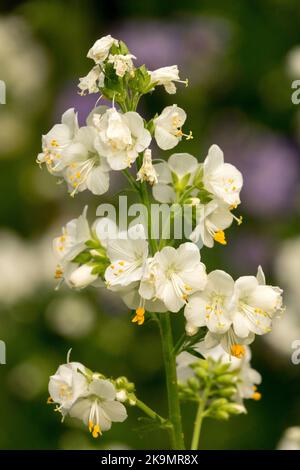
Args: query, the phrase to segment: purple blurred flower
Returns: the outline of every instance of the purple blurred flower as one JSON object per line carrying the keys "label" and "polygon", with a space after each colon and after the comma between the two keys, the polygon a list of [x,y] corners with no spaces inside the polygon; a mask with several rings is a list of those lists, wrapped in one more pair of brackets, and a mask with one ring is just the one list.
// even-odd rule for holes
{"label": "purple blurred flower", "polygon": [[238,167],[243,174],[244,180],[244,185],[241,196],[243,207],[251,213],[261,217],[272,217],[278,214],[283,216],[295,211],[296,201],[296,195],[300,180],[300,150],[292,141],[287,138],[268,131],[262,132],[241,123],[231,116],[227,116],[226,122],[231,124],[221,123],[220,130],[213,134],[213,142],[217,143],[223,149],[226,161],[232,163]]}

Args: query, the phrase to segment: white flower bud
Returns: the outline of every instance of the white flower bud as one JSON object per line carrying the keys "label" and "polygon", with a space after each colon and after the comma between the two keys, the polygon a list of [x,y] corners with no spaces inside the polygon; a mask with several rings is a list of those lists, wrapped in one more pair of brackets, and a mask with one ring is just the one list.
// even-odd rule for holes
{"label": "white flower bud", "polygon": [[94,274],[92,274],[93,267],[88,265],[82,265],[73,272],[70,277],[69,280],[70,285],[74,288],[80,289],[86,287],[91,284],[96,280],[98,276]]}

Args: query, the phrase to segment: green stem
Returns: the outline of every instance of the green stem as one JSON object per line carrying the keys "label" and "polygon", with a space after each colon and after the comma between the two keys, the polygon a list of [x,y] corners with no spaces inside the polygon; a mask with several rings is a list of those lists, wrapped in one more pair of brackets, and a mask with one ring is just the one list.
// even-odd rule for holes
{"label": "green stem", "polygon": [[143,402],[141,400],[137,399],[136,402],[136,406],[148,416],[152,419],[160,421],[161,424],[166,424],[167,422],[167,420],[158,414],[147,405]]}
{"label": "green stem", "polygon": [[191,450],[197,450],[199,447],[199,443],[201,431],[204,415],[205,408],[206,406],[209,393],[209,388],[207,387],[204,392],[200,402],[199,403],[198,407],[194,424],[193,436],[192,437]]}
{"label": "green stem", "polygon": [[170,317],[170,313],[164,313],[160,315],[160,327],[164,362],[165,366],[167,389],[168,399],[169,419],[172,425],[169,429],[171,444],[172,449],[181,450],[185,449],[181,420],[181,415],[179,398],[178,393],[175,356],[173,350],[173,341]]}

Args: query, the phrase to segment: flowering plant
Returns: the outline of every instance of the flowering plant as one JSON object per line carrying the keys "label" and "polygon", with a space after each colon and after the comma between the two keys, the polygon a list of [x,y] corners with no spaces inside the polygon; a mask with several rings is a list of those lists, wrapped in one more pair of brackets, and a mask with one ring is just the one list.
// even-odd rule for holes
{"label": "flowering plant", "polygon": [[[247,412],[243,400],[251,398],[258,401],[260,394],[256,388],[262,378],[250,365],[250,345],[256,336],[270,332],[273,318],[282,311],[282,290],[267,284],[261,266],[255,276],[243,276],[235,281],[227,272],[216,270],[208,273],[201,257],[201,246],[212,248],[215,242],[226,246],[225,230],[236,220],[240,224],[242,219],[233,213],[239,204],[243,178],[238,169],[224,160],[223,151],[216,145],[212,145],[203,163],[188,153],[173,153],[168,160],[153,160],[150,144],[155,141],[160,150],[172,150],[183,138],[192,139],[192,132],[184,133],[182,129],[187,117],[185,111],[175,104],[167,107],[147,122],[137,111],[141,96],[154,92],[156,87],[163,86],[168,94],[176,94],[176,83],[188,83],[180,80],[177,65],[150,71],[145,66],[135,67],[135,57],[123,42],[108,36],[98,39],[86,55],[96,63],[89,73],[79,81],[80,94],[98,93],[112,102],[111,107],[96,106],[88,116],[86,126],[79,127],[76,111],[71,108],[64,113],[60,124],[56,124],[42,139],[42,152],[36,157],[40,165],[45,164],[50,173],[65,181],[71,197],[86,190],[100,196],[108,190],[112,171],[122,171],[142,205],[139,216],[126,228],[111,217],[103,217],[105,211],[99,206],[95,222],[90,226],[87,219],[87,207],[79,217],[68,222],[52,245],[58,262],[55,277],[72,288],[81,289],[91,285],[108,289],[121,296],[131,312],[131,321],[140,326],[154,320],[160,328],[168,394],[168,417],[161,417],[139,398],[134,385],[125,376],[114,379],[89,370],[83,364],[68,361],[51,376],[49,384],[50,401],[55,403],[63,418],[68,415],[82,420],[95,438],[111,428],[112,423],[126,420],[128,407],[137,406],[155,425],[168,430],[172,449],[185,449],[181,417],[180,400],[192,401],[197,406],[191,449],[198,449],[201,426],[204,418],[227,419],[232,415]],[[186,321],[184,334],[173,344],[172,316],[182,311]],[[163,224],[157,221],[157,207],[163,214]],[[162,204],[151,204],[150,189],[154,200]]]}

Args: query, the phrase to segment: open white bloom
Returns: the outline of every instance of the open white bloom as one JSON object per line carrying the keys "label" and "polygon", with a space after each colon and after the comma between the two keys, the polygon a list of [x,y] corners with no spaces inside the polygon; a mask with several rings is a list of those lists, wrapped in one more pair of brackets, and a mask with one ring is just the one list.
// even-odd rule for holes
{"label": "open white bloom", "polygon": [[119,237],[108,242],[107,250],[107,254],[111,262],[110,266],[106,269],[105,276],[108,288],[115,290],[121,289],[137,281],[140,281],[143,275],[145,267],[145,263],[148,255],[148,243],[145,238],[145,234],[143,226],[139,224],[129,229],[127,234],[120,233]]}
{"label": "open white bloom", "polygon": [[89,385],[87,396],[78,399],[68,412],[70,416],[80,419],[88,426],[90,431],[95,438],[111,428],[112,422],[123,422],[127,417],[127,411],[123,404],[116,400],[116,390],[114,386],[110,381],[95,377]]}
{"label": "open white bloom", "polygon": [[167,93],[172,94],[176,94],[176,87],[174,82],[179,82],[187,84],[187,80],[184,81],[180,80],[178,66],[173,64],[172,66],[168,66],[157,69],[153,71],[149,71],[151,76],[151,80],[154,86],[160,85],[164,86]]}
{"label": "open white bloom", "polygon": [[255,338],[255,334],[250,332],[248,336],[244,337],[239,337],[235,332],[232,325],[223,333],[215,333],[208,331],[204,339],[205,347],[209,349],[214,347],[220,344],[225,352],[226,351],[229,355],[240,359],[244,357],[246,353],[246,349],[245,346],[251,344]]}
{"label": "open white bloom", "polygon": [[95,65],[86,76],[80,78],[78,86],[81,91],[80,95],[84,95],[86,93],[90,94],[99,92],[99,87],[102,87],[104,84],[104,74],[101,70],[99,66],[100,65]]}
{"label": "open white bloom", "polygon": [[63,175],[68,185],[71,195],[89,189],[94,195],[101,195],[108,191],[109,185],[109,174],[110,168],[105,158],[101,156],[95,146],[95,140],[97,136],[97,133],[94,127],[86,126],[79,129],[73,142],[66,151],[66,154],[69,162],[64,171]]}
{"label": "open white bloom", "polygon": [[[62,230],[62,234],[53,240],[53,250],[58,262],[57,270],[56,271],[55,276],[58,280],[63,277],[66,279],[70,273],[70,268],[72,272],[76,268],[76,264],[71,262],[79,253],[85,249],[85,243],[91,238],[91,234],[88,222],[86,217],[87,209],[86,205],[82,214],[77,219],[73,219],[67,223],[65,227]],[[70,265],[74,264],[74,266]]]}
{"label": "open white bloom", "polygon": [[180,109],[176,104],[166,107],[159,116],[154,119],[154,126],[155,130],[154,135],[158,146],[163,150],[168,150],[174,148],[182,138],[184,136],[188,139],[192,139],[192,134],[187,135],[182,132],[182,127],[187,117],[185,112],[181,107]]}
{"label": "open white bloom", "polygon": [[78,398],[86,394],[88,389],[88,384],[85,375],[85,368],[81,363],[75,362],[71,362],[59,366],[55,374],[50,377],[49,385],[48,387],[51,401],[59,405],[57,409],[65,416],[65,415]]}
{"label": "open white bloom", "polygon": [[154,259],[156,266],[156,295],[166,306],[172,312],[178,312],[186,303],[189,296],[194,293],[204,288],[207,278],[204,265],[200,260],[200,253],[198,248],[192,243],[187,242],[182,244],[176,249],[172,247],[165,247],[160,251],[155,254]]}
{"label": "open white bloom", "polygon": [[61,124],[55,124],[47,134],[42,136],[42,153],[38,154],[37,161],[39,163],[46,163],[48,171],[59,176],[68,162],[68,160],[65,154],[67,149],[72,142],[79,128],[78,124],[77,113],[75,113],[74,108],[70,108],[62,115]]}
{"label": "open white bloom", "polygon": [[137,58],[134,55],[130,54],[123,55],[121,54],[117,54],[113,55],[111,54],[108,59],[108,62],[113,64],[117,76],[122,77],[124,76],[126,72],[131,72],[133,71],[134,67],[132,60]]}
{"label": "open white bloom", "polygon": [[108,35],[106,36],[101,38],[97,40],[88,52],[87,57],[95,61],[96,64],[101,64],[108,56],[111,48],[113,44],[118,45],[118,41],[111,36],[112,35]]}
{"label": "open white bloom", "polygon": [[261,267],[259,267],[257,276],[241,276],[235,283],[234,300],[235,308],[235,312],[233,316],[233,327],[236,334],[242,338],[247,337],[251,332],[259,335],[263,335],[271,330],[272,320],[275,314],[282,310],[282,290],[278,287],[269,286],[265,284],[265,278]]}
{"label": "open white bloom", "polygon": [[93,121],[98,133],[95,144],[99,154],[107,158],[108,163],[113,170],[121,170],[131,166],[136,159],[139,153],[145,150],[149,145],[151,141],[151,135],[149,131],[145,129],[143,120],[139,114],[135,112],[129,112],[122,114],[118,112],[115,108],[110,108],[103,115],[95,113],[93,116]]}
{"label": "open white bloom", "polygon": [[224,163],[224,156],[222,150],[216,145],[212,145],[204,162],[203,167],[203,181],[205,189],[229,205],[235,207],[240,203],[240,191],[243,185],[243,177],[239,170],[233,165],[228,163]]}
{"label": "open white bloom", "polygon": [[[232,224],[234,217],[228,206],[217,199],[213,199],[207,204],[199,204],[197,207],[197,212],[198,218],[196,226],[189,238],[195,243],[201,240],[204,245],[210,248],[214,247],[214,242],[216,241],[221,244],[225,245],[227,244],[224,231],[227,228]],[[242,219],[236,219],[240,222]]]}
{"label": "open white bloom", "polygon": [[176,183],[176,186],[183,190],[192,183],[196,172],[199,167],[199,163],[195,157],[187,153],[175,153],[170,156],[167,162],[154,163],[154,169],[158,176],[158,184],[153,187],[153,197],[158,201],[164,203],[171,203],[176,201],[176,193],[173,184]]}
{"label": "open white bloom", "polygon": [[234,282],[231,276],[225,272],[220,270],[215,270],[207,275],[207,282],[204,289],[200,292],[197,292],[190,297],[188,303],[185,308],[184,314],[189,327],[201,327],[206,326],[208,330],[214,333],[225,333],[230,327],[232,322],[231,319],[231,306],[234,289]]}
{"label": "open white bloom", "polygon": [[143,161],[142,165],[137,174],[137,176],[136,180],[138,181],[145,182],[149,182],[149,184],[153,186],[154,185],[158,183],[158,179],[157,175],[156,170],[152,162],[152,153],[150,149],[146,149],[143,156]]}

